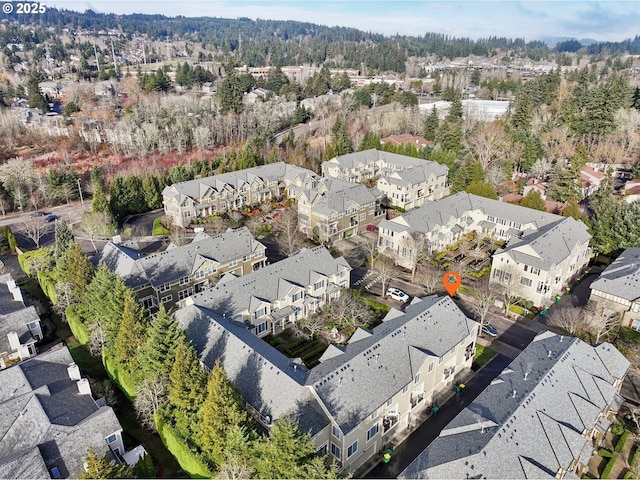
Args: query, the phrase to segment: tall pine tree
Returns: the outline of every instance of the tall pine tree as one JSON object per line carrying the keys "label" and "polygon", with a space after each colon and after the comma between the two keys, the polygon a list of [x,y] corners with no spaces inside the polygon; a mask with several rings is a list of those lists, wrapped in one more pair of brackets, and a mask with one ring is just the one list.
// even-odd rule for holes
{"label": "tall pine tree", "polygon": [[179,334],[177,327],[177,323],[172,314],[168,313],[162,305],[153,318],[146,342],[142,349],[139,359],[140,367],[146,379],[163,379],[167,378],[173,366]]}
{"label": "tall pine tree", "polygon": [[114,343],[114,350],[117,361],[131,366],[130,373],[137,369],[137,356],[146,339],[147,326],[143,307],[140,304],[131,289],[126,289],[124,295],[122,319]]}

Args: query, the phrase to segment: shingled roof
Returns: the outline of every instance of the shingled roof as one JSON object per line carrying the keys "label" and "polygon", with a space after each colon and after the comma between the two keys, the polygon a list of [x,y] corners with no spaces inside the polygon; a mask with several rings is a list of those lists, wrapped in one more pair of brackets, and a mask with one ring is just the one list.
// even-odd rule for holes
{"label": "shingled roof", "polygon": [[[50,470],[56,466],[62,478],[77,478],[83,471],[87,450],[91,447],[101,456],[109,452],[105,437],[123,430],[111,407],[99,407],[90,395],[80,393],[76,382],[69,377],[68,368],[73,360],[67,348],[63,347],[46,352],[0,372],[0,472],[0,478],[50,478]],[[22,462],[17,461],[19,457],[23,458]]]}
{"label": "shingled roof", "polygon": [[591,455],[590,439],[582,435],[584,431],[592,429],[607,406],[617,409],[622,400],[617,394],[615,383],[626,375],[630,362],[609,343],[592,346],[576,338],[559,336],[550,332],[543,332],[465,409],[444,428],[439,436],[401,473],[400,478],[554,478],[560,467],[567,472],[574,458],[586,465]]}
{"label": "shingled roof", "polygon": [[591,283],[590,289],[599,291],[623,298],[629,301],[633,301],[640,298],[640,248],[628,248],[610,265],[605,269],[595,281]]}

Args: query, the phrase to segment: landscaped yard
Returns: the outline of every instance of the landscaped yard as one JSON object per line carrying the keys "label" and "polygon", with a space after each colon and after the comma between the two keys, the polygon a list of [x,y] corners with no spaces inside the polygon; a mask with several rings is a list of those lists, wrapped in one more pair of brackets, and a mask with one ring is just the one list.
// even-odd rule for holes
{"label": "landscaped yard", "polygon": [[153,230],[152,234],[155,236],[169,235],[171,232],[167,229],[166,229],[162,223],[162,219],[163,218],[159,217],[154,220],[153,225]]}
{"label": "landscaped yard", "polygon": [[480,367],[484,366],[487,363],[498,353],[489,347],[476,343],[476,352],[474,356],[474,362]]}

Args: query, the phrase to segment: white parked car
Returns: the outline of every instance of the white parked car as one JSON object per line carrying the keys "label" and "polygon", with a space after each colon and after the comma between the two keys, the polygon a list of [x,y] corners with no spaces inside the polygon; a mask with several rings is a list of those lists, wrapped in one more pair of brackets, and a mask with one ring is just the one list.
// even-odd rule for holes
{"label": "white parked car", "polygon": [[399,289],[391,287],[392,288],[387,289],[386,296],[390,297],[395,300],[405,303],[409,301],[410,298],[408,294]]}

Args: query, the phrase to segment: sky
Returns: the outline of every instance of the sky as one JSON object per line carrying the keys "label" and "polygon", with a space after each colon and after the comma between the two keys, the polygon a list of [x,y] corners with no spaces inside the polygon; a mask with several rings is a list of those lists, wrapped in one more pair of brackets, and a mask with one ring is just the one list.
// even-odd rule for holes
{"label": "sky", "polygon": [[101,13],[140,13],[228,18],[247,17],[253,19],[296,20],[331,26],[344,26],[386,35],[403,34],[417,36],[430,32],[443,33],[458,37],[480,38],[491,36],[523,38],[527,41],[552,37],[565,37],[603,41],[619,41],[640,35],[640,0],[587,2],[583,1],[500,1],[478,0],[469,2],[457,1],[443,1],[347,0],[341,1],[319,0],[254,0],[248,1],[170,0],[83,0],[43,0],[46,5],[83,12],[88,8]]}

